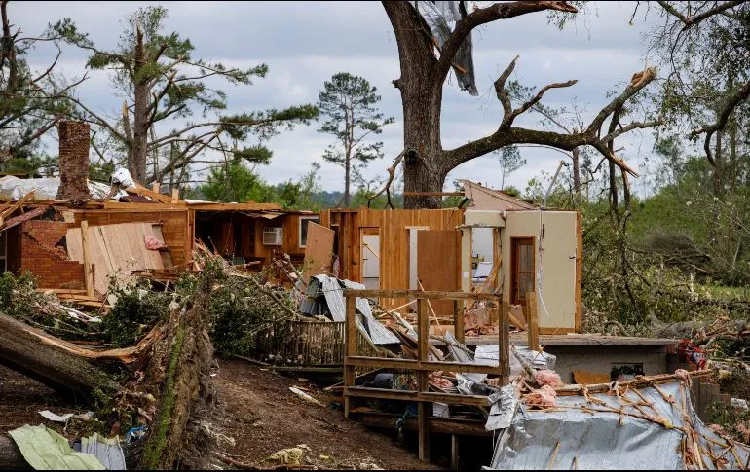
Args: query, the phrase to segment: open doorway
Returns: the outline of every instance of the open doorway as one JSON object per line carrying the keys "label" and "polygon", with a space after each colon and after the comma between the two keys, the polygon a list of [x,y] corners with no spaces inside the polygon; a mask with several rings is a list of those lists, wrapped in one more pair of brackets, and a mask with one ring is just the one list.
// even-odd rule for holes
{"label": "open doorway", "polygon": [[491,279],[494,266],[495,256],[495,250],[494,246],[495,242],[494,232],[494,228],[484,227],[478,227],[471,230],[471,278],[472,286],[476,288],[483,286],[489,277]]}

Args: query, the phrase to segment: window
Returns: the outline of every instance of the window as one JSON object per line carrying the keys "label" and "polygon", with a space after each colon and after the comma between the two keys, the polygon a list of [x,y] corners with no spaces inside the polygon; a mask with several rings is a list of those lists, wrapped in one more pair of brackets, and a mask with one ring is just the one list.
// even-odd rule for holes
{"label": "window", "polygon": [[4,232],[0,232],[0,273],[5,272],[7,269],[7,231],[2,231]]}
{"label": "window", "polygon": [[299,224],[299,247],[303,248],[306,247],[309,223],[312,222],[319,224],[319,216],[301,216]]}

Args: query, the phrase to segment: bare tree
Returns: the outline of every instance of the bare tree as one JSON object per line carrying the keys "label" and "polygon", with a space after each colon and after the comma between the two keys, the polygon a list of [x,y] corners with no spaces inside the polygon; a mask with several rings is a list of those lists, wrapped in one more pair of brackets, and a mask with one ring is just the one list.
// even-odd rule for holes
{"label": "bare tree", "polygon": [[[159,6],[140,9],[129,18],[117,50],[110,52],[99,50],[86,36],[69,42],[92,53],[87,66],[94,69],[109,69],[115,72],[112,83],[127,94],[119,119],[113,120],[96,112],[76,96],[69,98],[80,108],[82,118],[107,131],[126,152],[128,166],[134,178],[141,183],[162,180],[178,171],[184,176],[189,165],[197,157],[210,150],[223,151],[218,138],[223,135],[230,140],[242,140],[252,134],[262,139],[268,138],[284,127],[308,123],[317,117],[318,109],[312,104],[225,116],[220,113],[227,108],[225,91],[211,89],[206,80],[220,78],[233,85],[250,85],[255,77],[264,77],[269,68],[264,63],[249,69],[228,68],[220,63],[212,63],[192,57],[194,46],[175,32],[162,34],[163,22],[168,13],[165,8]],[[232,149],[233,154],[252,163],[269,161],[270,153],[263,145]],[[170,131],[159,133],[172,120],[186,120],[197,114],[202,115],[205,121],[182,121]],[[58,23],[50,28],[56,32],[65,26]]]}
{"label": "bare tree", "polygon": [[[383,5],[393,26],[399,55],[401,76],[392,83],[401,92],[404,120],[404,190],[410,192],[441,192],[447,173],[461,164],[506,146],[517,144],[541,144],[568,151],[586,145],[592,146],[605,157],[630,174],[637,174],[607,146],[613,139],[629,130],[657,126],[659,120],[635,121],[621,126],[603,135],[602,129],[606,121],[632,97],[654,80],[656,73],[655,69],[649,68],[635,75],[628,86],[599,111],[590,123],[577,132],[564,133],[513,126],[515,119],[538,103],[548,90],[575,86],[576,80],[546,85],[527,101],[514,106],[506,86],[509,77],[515,67],[518,56],[513,59],[493,85],[505,112],[495,132],[454,149],[444,150],[441,143],[440,123],[443,85],[452,67],[464,75],[464,71],[454,61],[474,28],[499,20],[506,20],[537,12],[557,12],[568,15],[578,13],[576,7],[565,1],[523,1],[495,3],[485,8],[479,8],[457,20],[449,35],[442,43],[436,39],[419,11],[421,2],[395,1],[384,1]],[[405,208],[425,207],[436,208],[440,206],[440,197],[417,196],[405,198]],[[437,44],[439,56],[434,55]]]}
{"label": "bare tree", "polygon": [[[58,46],[56,57],[48,67],[40,72],[35,73],[30,69],[27,59],[28,52],[37,45],[44,42],[56,44],[62,39],[60,35],[21,36],[21,29],[13,26],[8,13],[8,0],[1,0],[0,5],[0,20],[2,24],[2,35],[0,39],[0,163],[15,158],[26,158],[30,150],[46,132],[53,128],[69,108],[69,104],[65,99],[67,93],[83,81],[86,76],[67,85],[63,79],[53,74],[61,51]],[[72,37],[76,34],[74,26],[68,21],[64,21],[66,36]]]}

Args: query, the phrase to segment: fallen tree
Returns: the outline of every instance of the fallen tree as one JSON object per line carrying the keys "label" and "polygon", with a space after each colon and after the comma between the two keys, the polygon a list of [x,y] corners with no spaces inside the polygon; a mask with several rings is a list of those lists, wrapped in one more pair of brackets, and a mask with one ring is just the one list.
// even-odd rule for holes
{"label": "fallen tree", "polygon": [[30,470],[31,468],[21,454],[15,442],[8,438],[0,437],[0,470]]}

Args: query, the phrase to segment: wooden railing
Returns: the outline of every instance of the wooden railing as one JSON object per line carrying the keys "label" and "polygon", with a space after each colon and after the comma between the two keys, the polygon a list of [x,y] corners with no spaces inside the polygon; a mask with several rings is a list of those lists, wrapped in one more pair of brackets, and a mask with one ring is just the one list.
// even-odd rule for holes
{"label": "wooden railing", "polygon": [[[420,457],[424,460],[429,460],[429,436],[430,404],[434,402],[472,406],[488,406],[487,397],[482,396],[445,393],[429,391],[429,374],[435,371],[448,371],[456,373],[473,373],[497,375],[501,378],[501,385],[507,384],[509,373],[508,346],[508,322],[506,310],[501,310],[498,339],[499,349],[499,366],[489,366],[457,362],[429,361],[430,341],[430,320],[427,300],[493,301],[503,306],[500,296],[492,294],[432,291],[400,290],[356,290],[348,289],[343,292],[346,299],[346,342],[344,362],[345,417],[350,417],[353,399],[358,397],[410,401],[418,402],[418,422]],[[401,359],[361,356],[357,355],[356,298],[402,298],[417,299],[418,359]],[[418,390],[398,390],[355,386],[356,367],[366,367],[382,369],[416,370],[418,377]],[[454,324],[457,336],[459,328],[463,331],[463,309],[454,311]]]}

